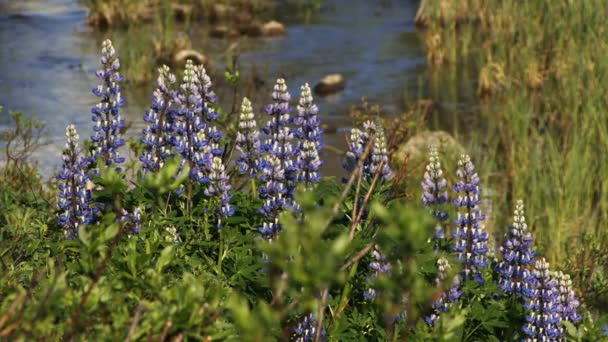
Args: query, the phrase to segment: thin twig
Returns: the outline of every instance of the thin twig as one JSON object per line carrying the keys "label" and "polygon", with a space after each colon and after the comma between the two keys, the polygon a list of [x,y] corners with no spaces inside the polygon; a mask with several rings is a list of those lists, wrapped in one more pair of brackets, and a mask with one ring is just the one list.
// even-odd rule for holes
{"label": "thin twig", "polygon": [[351,230],[351,239],[350,237],[351,241],[354,237],[355,230],[362,218],[362,216],[365,210],[365,208],[369,200],[379,178],[381,171],[384,166],[384,163],[381,163],[378,169],[375,174],[371,185],[365,197],[358,214],[355,220],[352,225]]}
{"label": "thin twig", "polygon": [[344,271],[346,270],[357,262],[373,249],[375,243],[373,242],[367,245],[360,251],[348,261],[340,268],[340,271]]}
{"label": "thin twig", "polygon": [[134,335],[137,327],[139,323],[141,316],[141,315],[145,308],[145,307],[141,301],[136,309],[132,324],[131,324],[128,335],[126,339],[127,342],[133,341],[132,340]]}
{"label": "thin twig", "polygon": [[327,287],[322,290],[321,297],[321,304],[319,308],[318,316],[317,329],[315,338],[315,342],[319,342],[321,337],[322,328],[325,312],[325,307],[327,303],[328,289]]}

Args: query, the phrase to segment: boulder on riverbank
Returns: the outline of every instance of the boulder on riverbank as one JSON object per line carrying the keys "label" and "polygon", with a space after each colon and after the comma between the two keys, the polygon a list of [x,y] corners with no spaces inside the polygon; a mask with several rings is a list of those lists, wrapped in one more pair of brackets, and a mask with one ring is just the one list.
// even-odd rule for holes
{"label": "boulder on riverbank", "polygon": [[193,61],[195,65],[208,65],[208,57],[203,54],[195,50],[188,49],[186,50],[182,50],[177,52],[173,57],[172,62],[174,66],[181,66],[185,65],[187,60],[189,59]]}
{"label": "boulder on riverbank", "polygon": [[267,36],[277,36],[284,35],[286,34],[286,30],[285,25],[277,21],[273,20],[263,24],[261,27],[261,31],[262,35]]}

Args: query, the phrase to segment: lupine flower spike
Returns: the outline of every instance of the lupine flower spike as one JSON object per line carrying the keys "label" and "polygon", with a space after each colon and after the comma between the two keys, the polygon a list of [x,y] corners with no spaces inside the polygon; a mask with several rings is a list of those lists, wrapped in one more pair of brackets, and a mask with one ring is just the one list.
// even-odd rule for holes
{"label": "lupine flower spike", "polygon": [[318,107],[314,104],[311,90],[308,84],[301,86],[301,95],[297,109],[298,115],[294,121],[299,127],[294,134],[300,139],[298,159],[298,165],[301,171],[300,172],[299,180],[304,183],[306,189],[311,189],[313,185],[321,179],[321,175],[319,169],[323,163],[319,157],[319,153],[323,145],[322,136],[322,131],[320,127],[320,120],[318,117]]}
{"label": "lupine flower spike", "polygon": [[173,125],[174,134],[172,138],[173,145],[182,158],[182,164],[188,164],[190,168],[189,178],[196,182],[207,182],[207,178],[204,175],[203,170],[211,160],[210,150],[206,135],[203,130],[204,125],[201,121],[201,115],[203,108],[203,101],[199,92],[199,80],[194,66],[191,60],[187,60],[182,83],[179,92],[177,92],[174,100],[176,105],[176,119]]}
{"label": "lupine flower spike", "polygon": [[212,162],[210,175],[209,176],[209,185],[207,189],[205,189],[205,195],[207,196],[216,198],[218,202],[217,207],[217,221],[218,219],[217,227],[219,230],[223,225],[222,219],[230,216],[234,214],[234,207],[228,203],[231,198],[230,189],[231,188],[229,178],[226,173],[221,158],[217,157],[214,157]]}
{"label": "lupine flower spike", "polygon": [[581,315],[577,311],[578,306],[579,308],[580,303],[575,294],[572,288],[572,281],[569,275],[560,271],[553,273],[555,281],[556,279],[559,297],[561,320],[565,320],[575,324],[579,323],[582,319]]}
{"label": "lupine flower spike", "polygon": [[[120,129],[124,128],[125,124],[120,115],[120,107],[124,106],[125,101],[122,96],[120,84],[124,79],[119,73],[120,63],[113,46],[111,40],[105,40],[102,45],[102,56],[100,60],[103,67],[96,72],[96,76],[100,79],[102,84],[93,89],[93,93],[100,98],[100,102],[96,106],[92,108],[92,121],[96,123],[93,128],[94,133],[91,137],[95,148],[92,162],[95,163],[97,158],[101,158],[106,165],[119,164],[124,162],[125,158],[119,156],[118,148],[124,145],[124,141],[120,135]],[[122,170],[118,166],[117,171]]]}
{"label": "lupine flower spike", "polygon": [[210,146],[212,155],[217,157],[223,155],[223,149],[219,147],[219,144],[222,136],[220,131],[216,127],[211,125],[215,121],[219,118],[219,114],[213,107],[217,101],[217,97],[211,88],[212,87],[212,83],[203,65],[195,66],[193,69],[196,75],[195,79],[195,83],[202,101],[201,104],[200,119],[201,125],[204,130]]}
{"label": "lupine flower spike", "polygon": [[[432,304],[433,312],[425,318],[426,323],[434,327],[442,312],[447,312],[459,299],[462,293],[460,289],[460,281],[457,275],[453,284],[447,291],[442,293],[440,298]],[[451,266],[448,260],[444,257],[440,257],[437,261],[438,274],[434,284],[439,288],[447,278]]]}
{"label": "lupine flower spike", "polygon": [[297,152],[297,146],[293,146],[292,143],[294,136],[287,124],[291,123],[290,116],[290,109],[289,105],[290,95],[287,90],[287,87],[283,79],[278,79],[272,94],[273,103],[269,105],[265,108],[266,113],[270,115],[271,119],[262,128],[263,132],[271,137],[262,145],[262,150],[269,154],[276,156],[280,162],[280,166],[284,173],[284,177],[285,197],[288,202],[287,206],[292,206],[293,199],[298,178],[299,170],[294,158]]}
{"label": "lupine flower spike", "polygon": [[381,172],[381,179],[386,180],[390,180],[394,175],[388,163],[388,158],[385,133],[379,122],[376,124],[368,120],[364,124],[364,131],[354,127],[350,132],[349,146],[343,166],[348,172],[353,172],[355,168],[362,156],[372,136],[375,137],[373,148],[363,163],[363,175],[366,180],[371,181],[381,164],[383,165]]}
{"label": "lupine flower spike", "polygon": [[265,110],[272,118],[262,128],[263,132],[271,137],[262,144],[262,151],[265,152],[263,159],[259,162],[260,172],[260,185],[259,192],[260,198],[264,200],[264,204],[259,212],[267,218],[259,230],[266,238],[271,239],[281,228],[278,222],[278,217],[281,211],[288,209],[297,210],[293,197],[298,176],[298,168],[293,159],[295,150],[291,144],[293,135],[286,125],[290,122],[289,117],[289,102],[290,97],[284,79],[278,79],[272,94],[273,103],[267,106]]}
{"label": "lupine flower spike", "polygon": [[240,157],[236,160],[236,164],[240,173],[244,173],[248,172],[250,176],[255,176],[257,169],[257,165],[256,165],[260,152],[260,146],[259,131],[255,120],[251,102],[245,97],[242,102],[239,124],[239,130],[236,137],[236,150],[240,152]]}
{"label": "lupine flower spike", "polygon": [[[368,267],[371,272],[370,276],[367,277],[367,281],[370,282],[375,278],[382,274],[386,274],[390,272],[391,266],[384,255],[375,247],[372,253],[373,260]],[[373,300],[378,294],[375,289],[370,287],[362,295],[368,300]]]}
{"label": "lupine flower spike", "polygon": [[173,100],[175,96],[175,91],[170,88],[176,81],[175,75],[171,73],[168,66],[165,65],[158,69],[159,75],[157,79],[157,89],[153,92],[152,104],[151,108],[145,113],[144,120],[148,125],[143,130],[143,134],[142,141],[145,145],[143,154],[140,158],[143,164],[144,172],[156,172],[163,166],[165,161],[171,154],[171,143],[172,121],[174,117],[173,108]]}
{"label": "lupine flower spike", "polygon": [[557,282],[551,277],[549,269],[549,264],[544,258],[536,261],[535,270],[526,277],[525,294],[527,298],[525,305],[528,312],[525,318],[527,322],[522,329],[526,336],[525,341],[558,341],[562,337],[560,325],[560,311],[559,292],[557,286]]}
{"label": "lupine flower spike", "polygon": [[85,169],[88,163],[86,159],[82,156],[80,147],[78,146],[79,136],[74,125],[68,125],[66,129],[66,135],[67,141],[63,154],[63,163],[62,170],[58,176],[60,182],[59,187],[59,196],[58,205],[62,212],[59,218],[59,222],[63,228],[68,239],[73,239],[77,234],[80,226],[91,222],[92,218],[92,211],[90,205],[91,194],[86,185],[88,178]]}
{"label": "lupine flower spike", "polygon": [[485,218],[479,208],[481,201],[480,197],[482,192],[479,186],[479,178],[475,170],[475,168],[468,155],[463,155],[458,164],[457,176],[461,179],[454,186],[454,190],[458,196],[454,201],[458,211],[455,221],[456,227],[456,231],[452,234],[457,242],[453,248],[459,262],[463,263],[463,280],[474,279],[479,283],[483,283],[483,279],[481,275],[480,269],[487,267],[489,263],[486,259],[488,234],[485,230],[484,226],[480,223]]}
{"label": "lupine flower spike", "polygon": [[[311,314],[305,316],[299,324],[294,328],[294,332],[292,336],[292,340],[297,342],[314,341],[316,337],[317,331],[317,322],[315,316]],[[324,328],[321,332],[321,341],[326,341],[326,334]]]}
{"label": "lupine flower spike", "polygon": [[518,200],[515,208],[513,223],[509,230],[505,235],[505,240],[499,250],[503,256],[503,260],[497,265],[496,270],[499,275],[499,286],[501,290],[510,293],[515,293],[518,297],[522,297],[524,288],[524,277],[527,269],[533,267],[535,262],[536,252],[532,250],[532,237],[525,220],[523,200]]}
{"label": "lupine flower spike", "polygon": [[130,227],[133,234],[138,234],[141,229],[141,211],[139,208],[135,208],[131,214],[123,208],[120,213],[122,215],[117,220],[124,225],[128,225]]}

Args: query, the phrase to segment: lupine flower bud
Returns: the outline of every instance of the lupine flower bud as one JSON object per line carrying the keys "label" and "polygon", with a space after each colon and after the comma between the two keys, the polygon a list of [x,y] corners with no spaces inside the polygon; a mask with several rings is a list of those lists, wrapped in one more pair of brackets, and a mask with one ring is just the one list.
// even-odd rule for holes
{"label": "lupine flower bud", "polygon": [[173,105],[175,95],[175,91],[170,88],[176,81],[175,75],[171,73],[168,66],[164,65],[158,69],[159,73],[157,80],[157,89],[153,92],[152,104],[151,108],[147,111],[144,117],[144,121],[149,124],[143,130],[143,134],[142,141],[145,145],[143,154],[140,158],[143,164],[144,172],[156,172],[163,166],[165,161],[171,154],[171,144],[172,122],[175,116]]}
{"label": "lupine flower bud", "polygon": [[482,192],[479,186],[479,179],[474,166],[468,155],[463,155],[458,164],[457,176],[461,179],[454,186],[454,190],[459,196],[453,200],[458,210],[457,217],[454,221],[457,227],[453,235],[457,242],[453,248],[459,262],[463,263],[463,280],[474,279],[480,283],[484,283],[481,275],[480,268],[487,267],[489,263],[486,259],[488,234],[485,230],[484,226],[480,223],[485,217],[481,212],[479,208],[481,201],[480,197]]}
{"label": "lupine flower bud", "polygon": [[62,157],[63,161],[62,170],[58,176],[60,183],[58,187],[59,191],[59,195],[58,205],[62,213],[59,218],[59,223],[63,228],[68,239],[73,239],[77,234],[80,226],[91,222],[93,212],[90,205],[91,194],[86,185],[89,178],[85,171],[87,165],[87,161],[81,154],[81,150],[78,145],[79,141],[79,136],[74,125],[68,125],[66,129],[66,135],[67,141]]}
{"label": "lupine flower bud", "polygon": [[[317,322],[315,316],[311,314],[304,316],[303,320],[294,328],[294,332],[292,336],[291,340],[299,342],[314,341],[316,337],[317,331]],[[326,341],[326,334],[324,328],[321,332],[321,341]]]}
{"label": "lupine flower bud", "polygon": [[392,179],[394,175],[389,165],[389,160],[387,150],[387,145],[385,133],[384,129],[379,122],[372,126],[370,126],[375,128],[374,132],[375,134],[374,146],[371,152],[371,162],[369,166],[369,171],[370,175],[375,175],[377,171],[381,168],[380,172],[381,178],[387,180]]}
{"label": "lupine flower bud", "polygon": [[518,199],[515,209],[513,223],[509,230],[505,235],[505,240],[499,250],[503,256],[503,260],[497,265],[496,270],[499,275],[499,286],[501,290],[510,293],[516,293],[520,298],[523,293],[524,277],[524,271],[529,267],[533,266],[535,262],[536,252],[532,250],[532,237],[528,229],[525,219],[523,201]]}
{"label": "lupine flower bud", "polygon": [[578,306],[579,308],[580,303],[575,294],[572,288],[572,281],[569,275],[560,271],[552,273],[556,281],[559,295],[558,299],[560,304],[560,310],[561,320],[566,320],[574,324],[579,323],[582,319],[581,315],[577,311]]}
{"label": "lupine flower bud", "polygon": [[[367,282],[370,282],[381,274],[386,274],[390,272],[391,266],[384,255],[375,247],[372,253],[373,260],[368,267],[371,273],[367,278]],[[362,295],[368,300],[373,300],[378,294],[375,289],[370,287]]]}
{"label": "lupine flower bud", "polygon": [[556,281],[551,277],[549,269],[549,264],[544,258],[536,261],[535,268],[530,274],[526,269],[526,283],[524,293],[527,298],[525,305],[528,312],[525,318],[527,323],[522,328],[523,332],[527,335],[525,341],[557,341],[561,339],[562,335],[560,327],[560,309],[559,294]]}
{"label": "lupine flower bud", "polygon": [[255,175],[257,168],[256,162],[260,153],[260,144],[259,133],[255,119],[251,103],[247,98],[244,98],[242,103],[239,124],[239,130],[236,137],[236,148],[240,153],[240,157],[235,161],[240,173],[249,172],[250,177],[251,176]]}
{"label": "lupine flower bud", "polygon": [[138,234],[141,229],[141,211],[139,208],[135,208],[131,214],[123,208],[120,213],[120,217],[118,218],[118,222],[131,227],[134,234]]}
{"label": "lupine flower bud", "polygon": [[217,226],[218,229],[223,228],[222,219],[234,215],[234,207],[228,203],[232,196],[230,193],[230,183],[223,164],[221,158],[217,157],[214,157],[211,167],[211,171],[209,177],[209,183],[208,188],[204,190],[206,196],[214,197],[218,200],[217,217],[218,221]]}
{"label": "lupine flower bud", "polygon": [[[120,129],[126,126],[120,115],[120,107],[124,106],[124,99],[121,94],[121,89],[120,84],[124,79],[119,73],[120,63],[113,46],[111,40],[105,40],[102,45],[102,56],[100,61],[103,67],[97,71],[96,75],[102,82],[102,84],[93,89],[93,93],[100,98],[100,102],[91,110],[93,114],[92,119],[95,124],[93,128],[94,134],[90,137],[95,147],[92,163],[98,158],[102,158],[106,165],[119,164],[125,161],[124,157],[119,157],[118,148],[124,145],[124,141],[120,135]],[[118,166],[117,171],[122,170]]]}

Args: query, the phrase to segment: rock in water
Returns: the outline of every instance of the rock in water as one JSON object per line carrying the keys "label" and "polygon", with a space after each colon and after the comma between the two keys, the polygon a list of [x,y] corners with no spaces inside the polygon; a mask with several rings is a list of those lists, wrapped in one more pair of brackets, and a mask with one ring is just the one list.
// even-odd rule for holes
{"label": "rock in water", "polygon": [[197,65],[207,65],[209,59],[205,55],[195,50],[188,49],[186,50],[182,50],[178,52],[174,55],[173,62],[174,66],[181,66],[185,65],[187,60],[190,59]]}
{"label": "rock in water", "polygon": [[331,74],[322,78],[319,83],[315,85],[314,90],[316,94],[323,96],[332,94],[343,90],[346,84],[346,80],[342,74]]}
{"label": "rock in water", "polygon": [[275,20],[267,22],[261,26],[261,31],[264,36],[277,36],[286,34],[286,30],[285,26],[281,23]]}

